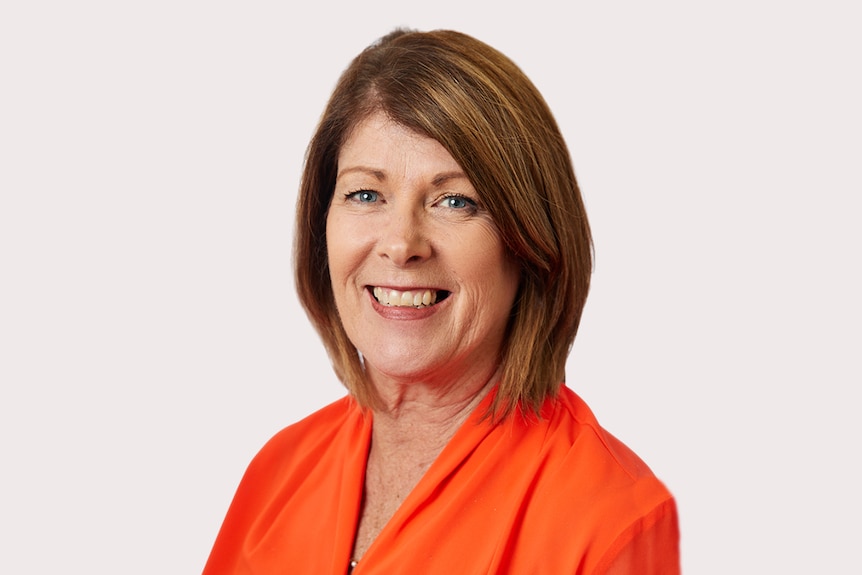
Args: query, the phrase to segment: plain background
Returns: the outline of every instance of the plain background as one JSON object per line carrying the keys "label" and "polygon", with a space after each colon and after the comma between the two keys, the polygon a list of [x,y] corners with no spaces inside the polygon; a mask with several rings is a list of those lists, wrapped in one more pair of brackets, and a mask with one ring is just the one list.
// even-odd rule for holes
{"label": "plain background", "polygon": [[859,569],[860,495],[858,399],[860,371],[860,132],[860,20],[849,1],[602,2],[556,3],[402,2],[324,3],[163,1],[135,2],[3,2],[0,13],[0,573],[199,573],[245,466],[270,435],[344,393],[294,296],[291,267],[292,218],[304,148],[338,75],[360,49],[396,26],[459,29],[492,44],[515,60],[543,92],[567,137],[593,226],[597,256],[593,288],[568,366],[568,383],[587,400],[603,424],[642,456],[678,497],[686,574],[851,572]]}

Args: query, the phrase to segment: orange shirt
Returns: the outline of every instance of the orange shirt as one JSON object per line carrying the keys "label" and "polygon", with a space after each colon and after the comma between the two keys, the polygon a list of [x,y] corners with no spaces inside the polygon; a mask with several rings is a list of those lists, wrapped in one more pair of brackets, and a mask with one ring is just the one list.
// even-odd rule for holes
{"label": "orange shirt", "polygon": [[[359,562],[352,575],[435,574],[587,574],[674,575],[680,573],[677,514],[673,496],[634,453],[600,426],[586,404],[572,391],[563,386],[557,398],[546,401],[541,419],[512,417],[497,426],[478,420],[491,400],[490,395],[456,433]],[[346,575],[362,499],[364,473],[373,418],[347,396],[276,434],[253,459],[240,483],[204,569],[204,575],[239,574],[282,574]]]}

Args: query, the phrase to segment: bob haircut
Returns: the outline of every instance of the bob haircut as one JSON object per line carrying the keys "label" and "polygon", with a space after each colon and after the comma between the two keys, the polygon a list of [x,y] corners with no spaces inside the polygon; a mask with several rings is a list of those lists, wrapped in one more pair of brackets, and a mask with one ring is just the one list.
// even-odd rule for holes
{"label": "bob haircut", "polygon": [[396,29],[364,49],[341,74],[308,147],[297,202],[295,249],[295,279],[299,298],[328,351],[337,376],[364,408],[378,407],[380,399],[365,375],[362,357],[347,336],[338,315],[330,279],[326,241],[326,219],[335,184],[340,149],[358,123],[379,110],[404,127],[438,141],[462,167],[497,226],[510,257],[520,267],[520,282],[500,354],[501,378],[493,404],[486,415],[499,420],[516,410],[538,413],[544,399],[555,394],[565,379],[565,364],[576,334],[592,274],[592,242],[590,230],[568,149],[551,112],[538,90],[514,62],[491,46],[460,32],[445,30],[424,32]]}

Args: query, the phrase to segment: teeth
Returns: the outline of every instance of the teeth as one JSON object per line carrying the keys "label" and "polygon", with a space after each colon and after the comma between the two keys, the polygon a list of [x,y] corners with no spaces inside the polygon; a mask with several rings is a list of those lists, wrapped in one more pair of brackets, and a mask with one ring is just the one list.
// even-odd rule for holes
{"label": "teeth", "polygon": [[378,287],[373,287],[373,294],[377,301],[386,306],[411,307],[421,308],[433,305],[437,299],[437,290],[407,291],[389,290]]}

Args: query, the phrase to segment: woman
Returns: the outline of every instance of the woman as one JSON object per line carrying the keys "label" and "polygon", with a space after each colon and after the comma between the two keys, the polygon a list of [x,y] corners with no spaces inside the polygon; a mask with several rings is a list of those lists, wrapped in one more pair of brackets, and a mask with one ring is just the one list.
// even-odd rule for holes
{"label": "woman", "polygon": [[350,394],[275,435],[252,461],[238,489],[205,568],[204,573],[307,573],[311,574],[474,573],[679,573],[677,514],[672,495],[635,454],[601,428],[587,406],[563,383],[565,365],[587,295],[591,270],[591,234],[567,149],[552,115],[536,88],[508,58],[476,39],[450,30],[425,33],[396,30],[362,52],[342,75],[308,149],[298,203],[295,274],[300,298]]}

